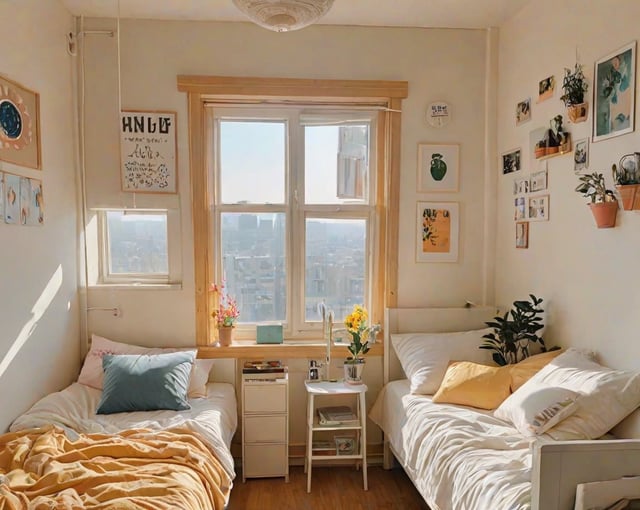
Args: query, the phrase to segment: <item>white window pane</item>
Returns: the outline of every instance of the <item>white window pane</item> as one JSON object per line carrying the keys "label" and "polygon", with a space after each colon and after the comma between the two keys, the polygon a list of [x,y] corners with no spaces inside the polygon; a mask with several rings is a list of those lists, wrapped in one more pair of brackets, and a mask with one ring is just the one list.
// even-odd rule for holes
{"label": "white window pane", "polygon": [[367,224],[366,220],[342,220],[311,218],[306,220],[305,294],[305,321],[318,321],[322,319],[318,311],[318,304],[324,302],[328,309],[333,311],[335,320],[342,321],[352,310],[354,304],[364,304],[365,296],[366,254],[366,236]]}
{"label": "white window pane", "polygon": [[112,275],[139,274],[150,275],[168,275],[167,224],[167,213],[132,213],[120,211],[107,211],[108,247],[108,272]]}
{"label": "white window pane", "polygon": [[285,251],[285,213],[223,213],[221,217],[222,255],[222,265],[226,288],[230,295],[236,298],[240,312],[239,323],[252,323],[273,321],[284,322],[286,318],[286,274]]}
{"label": "white window pane", "polygon": [[282,204],[285,200],[286,140],[285,132],[286,126],[285,122],[243,121],[220,121],[220,149],[221,199],[222,203]]}
{"label": "white window pane", "polygon": [[356,202],[361,203],[366,200],[368,195],[369,137],[369,123],[358,125],[341,125],[305,126],[305,201],[309,204],[318,204]]}

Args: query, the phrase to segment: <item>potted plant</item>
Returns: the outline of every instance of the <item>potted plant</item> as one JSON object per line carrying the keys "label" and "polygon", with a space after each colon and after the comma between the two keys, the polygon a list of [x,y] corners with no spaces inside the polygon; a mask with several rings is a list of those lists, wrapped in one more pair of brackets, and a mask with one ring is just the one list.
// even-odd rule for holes
{"label": "potted plant", "polygon": [[365,360],[364,355],[370,350],[369,337],[372,330],[379,326],[368,327],[367,323],[368,319],[368,311],[361,305],[354,305],[352,313],[347,316],[344,321],[347,331],[351,336],[351,340],[347,348],[351,355],[344,361],[344,374],[346,382],[352,384],[360,384],[362,381],[362,372]]}
{"label": "potted plant", "polygon": [[213,297],[213,302],[211,315],[215,322],[217,328],[219,345],[224,346],[228,346],[232,344],[233,330],[235,327],[235,323],[240,314],[236,300],[224,291],[224,284],[219,285],[211,284],[210,291]]}
{"label": "potted plant", "polygon": [[494,351],[492,358],[500,366],[517,363],[530,356],[529,347],[531,343],[538,343],[541,347],[541,351],[546,352],[544,340],[536,333],[544,327],[541,315],[544,311],[540,306],[542,299],[530,294],[530,301],[514,301],[512,309],[508,311],[502,316],[496,316],[493,321],[486,322],[487,326],[494,328],[494,332],[482,336],[486,339],[480,348]]}
{"label": "potted plant", "polygon": [[621,197],[623,209],[626,210],[640,209],[640,153],[633,153],[622,156],[618,167],[614,164],[612,167],[613,178],[617,189]]}
{"label": "potted plant", "polygon": [[615,226],[618,204],[613,191],[606,188],[603,174],[596,172],[590,174],[584,174],[579,177],[580,183],[574,190],[580,193],[585,197],[590,199],[589,207],[590,207],[598,228],[609,228]]}
{"label": "potted plant", "polygon": [[584,101],[584,96],[588,89],[588,84],[584,75],[582,65],[576,63],[573,70],[565,67],[565,73],[562,84],[563,94],[560,98],[564,103],[567,108],[567,113],[570,120],[575,123],[582,122],[586,120],[588,113],[588,103]]}

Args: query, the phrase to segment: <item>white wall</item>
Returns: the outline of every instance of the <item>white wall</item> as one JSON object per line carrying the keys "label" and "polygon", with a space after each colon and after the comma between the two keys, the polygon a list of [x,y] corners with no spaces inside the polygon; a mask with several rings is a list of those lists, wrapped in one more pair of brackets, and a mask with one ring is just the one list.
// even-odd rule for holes
{"label": "white wall", "polygon": [[[496,268],[496,291],[498,304],[504,305],[533,293],[545,299],[548,313],[547,343],[596,349],[605,363],[618,367],[638,367],[640,344],[637,333],[640,326],[640,280],[636,272],[640,250],[640,213],[619,210],[616,229],[597,229],[583,197],[573,191],[579,181],[574,174],[572,155],[548,159],[550,206],[550,222],[530,223],[529,249],[515,249],[515,227],[513,207],[512,182],[519,173],[498,177],[498,230]],[[635,0],[541,0],[531,3],[501,29],[500,38],[498,130],[498,153],[517,147],[529,154],[529,132],[535,128],[548,126],[549,119],[560,112],[566,117],[559,90],[564,67],[573,67],[577,52],[590,82],[589,101],[592,110],[594,62],[624,45],[640,37],[640,3]],[[640,130],[633,133],[590,144],[589,172],[598,171],[604,173],[607,185],[612,188],[611,166],[624,154],[640,150]],[[536,105],[538,82],[550,75],[555,75],[558,84],[554,98]],[[515,128],[514,114],[516,102],[532,96],[532,120]],[[575,141],[592,135],[592,118],[591,113],[587,122],[573,125],[564,120]],[[522,174],[527,175],[535,166],[526,157]]]}
{"label": "white wall", "polygon": [[72,59],[66,52],[65,34],[72,29],[72,17],[56,2],[26,1],[0,1],[0,16],[7,33],[11,32],[0,53],[0,74],[39,93],[42,149],[42,171],[34,170],[0,162],[0,170],[43,180],[44,226],[34,227],[0,224],[0,290],[0,322],[2,329],[0,340],[0,430],[6,429],[12,420],[43,395],[62,388],[76,376],[80,358],[77,280],[77,244],[76,185],[75,176]]}
{"label": "white wall", "polygon": [[[193,344],[195,340],[194,313],[193,239],[190,200],[186,95],[177,91],[176,76],[182,74],[337,79],[408,80],[409,96],[403,103],[399,275],[399,306],[441,305],[462,305],[466,299],[481,302],[483,294],[484,156],[485,130],[485,32],[476,30],[441,30],[313,26],[299,32],[276,34],[246,23],[180,22],[122,20],[121,25],[122,108],[177,110],[178,122],[179,196],[136,196],[136,204],[180,209],[182,236],[171,240],[182,244],[182,290],[142,291],[91,288],[89,296],[91,306],[118,306],[124,311],[121,318],[95,312],[90,317],[89,330],[118,340],[156,345]],[[133,196],[120,191],[117,143],[117,40],[102,36],[86,36],[86,79],[88,196],[91,207],[133,206]],[[416,200],[461,201],[461,256],[458,264],[416,264],[415,259]],[[416,194],[417,142],[460,143],[460,192],[455,194]],[[303,443],[304,367],[296,363],[297,374],[292,376],[292,403],[297,403],[291,441]],[[436,131],[425,122],[425,107],[434,100],[445,100],[452,106],[453,120],[447,128]],[[368,401],[372,404],[382,381],[382,366],[380,357],[367,363]],[[114,29],[114,20],[86,19],[86,29]]]}

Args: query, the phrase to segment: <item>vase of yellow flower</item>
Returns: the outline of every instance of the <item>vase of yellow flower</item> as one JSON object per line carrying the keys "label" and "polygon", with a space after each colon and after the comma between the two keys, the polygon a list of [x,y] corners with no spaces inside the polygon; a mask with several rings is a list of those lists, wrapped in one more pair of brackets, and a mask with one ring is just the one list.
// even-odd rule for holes
{"label": "vase of yellow flower", "polygon": [[355,305],[351,314],[346,317],[344,322],[347,330],[351,337],[351,341],[347,347],[351,355],[344,361],[344,378],[346,383],[353,384],[362,384],[362,373],[365,361],[363,356],[370,350],[369,341],[369,335],[370,329],[367,324],[368,318],[367,310],[361,305]]}
{"label": "vase of yellow flower", "polygon": [[239,311],[236,300],[224,291],[224,284],[218,285],[212,284],[209,291],[213,293],[214,299],[213,310],[211,314],[215,322],[218,332],[218,342],[220,346],[230,346],[233,340],[233,331],[235,327],[235,323],[239,315]]}

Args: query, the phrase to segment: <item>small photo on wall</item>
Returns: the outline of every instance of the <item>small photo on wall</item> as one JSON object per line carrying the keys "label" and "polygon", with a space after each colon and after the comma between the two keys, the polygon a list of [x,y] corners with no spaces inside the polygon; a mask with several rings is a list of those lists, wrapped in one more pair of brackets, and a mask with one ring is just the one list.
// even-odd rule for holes
{"label": "small photo on wall", "polygon": [[4,217],[5,223],[12,224],[18,224],[20,217],[20,177],[14,174],[4,173]]}
{"label": "small photo on wall", "polygon": [[521,151],[519,148],[503,153],[502,156],[502,175],[522,170],[521,169]]}
{"label": "small photo on wall", "polygon": [[29,208],[29,213],[26,218],[26,224],[34,226],[41,225],[44,223],[44,203],[42,185],[42,181],[35,179],[29,179],[29,199],[30,203]]}
{"label": "small photo on wall", "polygon": [[529,212],[529,221],[549,221],[549,195],[540,195],[542,196],[529,197],[529,204],[528,208]]}
{"label": "small photo on wall", "polygon": [[528,248],[529,240],[529,222],[516,222],[516,248],[524,249]]}
{"label": "small photo on wall", "polygon": [[517,102],[516,111],[516,127],[530,120],[531,118],[531,98],[528,98],[518,103]]}
{"label": "small photo on wall", "polygon": [[513,194],[518,195],[527,194],[529,191],[529,177],[521,178],[514,179],[513,186]]}
{"label": "small photo on wall", "polygon": [[574,151],[574,172],[578,173],[588,168],[589,154],[589,142],[588,138],[587,138],[576,141]]}
{"label": "small photo on wall", "polygon": [[555,89],[555,76],[549,76],[539,82],[539,89],[538,102],[541,102],[553,97]]}
{"label": "small photo on wall", "polygon": [[536,172],[532,172],[530,176],[530,184],[529,188],[532,193],[540,191],[546,190],[548,186],[548,174],[546,169]]}
{"label": "small photo on wall", "polygon": [[526,201],[525,197],[519,197],[514,200],[514,220],[521,220],[526,218],[526,204],[525,206]]}
{"label": "small photo on wall", "polygon": [[458,188],[459,146],[456,144],[446,145],[424,144],[418,144],[418,192],[457,192]]}

